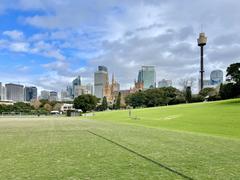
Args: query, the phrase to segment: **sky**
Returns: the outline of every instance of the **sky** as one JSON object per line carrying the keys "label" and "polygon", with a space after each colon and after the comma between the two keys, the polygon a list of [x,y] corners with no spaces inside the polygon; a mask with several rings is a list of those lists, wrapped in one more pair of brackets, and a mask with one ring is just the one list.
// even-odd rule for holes
{"label": "sky", "polygon": [[199,79],[200,53],[196,42],[200,31],[204,31],[209,40],[205,48],[205,78],[207,79],[212,70],[220,69],[225,72],[227,67],[232,63],[240,61],[240,28],[239,24],[240,16],[240,1],[232,0],[147,0],[51,0],[0,0],[0,82],[7,83],[17,83],[36,86],[40,89],[53,90],[59,91],[65,88],[77,75],[81,75],[83,83],[93,83],[93,74],[98,65],[104,65],[108,67],[109,73],[113,73],[121,85],[121,89],[127,89],[132,86],[142,65],[156,65],[157,81],[164,79],[171,79],[177,88],[181,79],[192,78]]}

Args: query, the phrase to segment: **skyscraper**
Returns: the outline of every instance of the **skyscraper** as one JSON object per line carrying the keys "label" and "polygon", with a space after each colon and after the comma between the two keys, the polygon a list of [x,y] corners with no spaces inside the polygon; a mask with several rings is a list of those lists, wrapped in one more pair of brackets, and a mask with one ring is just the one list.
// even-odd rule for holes
{"label": "skyscraper", "polygon": [[40,99],[47,100],[49,99],[50,93],[49,91],[44,90],[42,91],[41,92]]}
{"label": "skyscraper", "polygon": [[68,87],[67,85],[66,92],[67,90],[67,95],[69,98],[73,98],[73,87],[69,85]]}
{"label": "skyscraper", "polygon": [[50,91],[49,96],[49,101],[57,101],[58,99],[58,93],[54,91]]}
{"label": "skyscraper", "polygon": [[94,95],[99,98],[103,98],[104,94],[104,88],[105,86],[108,82],[108,72],[107,67],[103,66],[98,66],[98,72],[97,70],[94,74]]}
{"label": "skyscraper", "polygon": [[2,91],[1,89],[2,92],[1,97],[2,99],[0,100],[6,100],[7,99],[6,94],[6,87],[2,85]]}
{"label": "skyscraper", "polygon": [[138,81],[139,83],[143,83],[144,85],[144,89],[155,88],[156,86],[156,77],[155,66],[142,66],[142,68],[143,69],[139,70],[138,77]]}
{"label": "skyscraper", "polygon": [[6,89],[0,81],[0,101],[2,101],[6,100]]}
{"label": "skyscraper", "polygon": [[15,84],[9,83],[11,84],[7,84],[5,85],[6,87],[7,100],[12,100],[18,102],[23,102],[24,100],[24,86],[22,85]]}
{"label": "skyscraper", "polygon": [[37,88],[35,87],[25,87],[24,89],[25,101],[30,101],[38,99],[37,98]]}
{"label": "skyscraper", "polygon": [[88,94],[94,95],[93,94],[93,85],[92,84],[88,84],[87,83],[86,88],[88,92]]}
{"label": "skyscraper", "polygon": [[223,83],[223,71],[221,70],[215,70],[211,72],[210,76],[210,80],[212,85],[218,85],[222,83]]}
{"label": "skyscraper", "polygon": [[[75,89],[77,86],[81,86],[81,78],[79,75],[77,78],[72,81],[72,86],[73,94],[74,96]],[[74,97],[75,99],[75,96]]]}

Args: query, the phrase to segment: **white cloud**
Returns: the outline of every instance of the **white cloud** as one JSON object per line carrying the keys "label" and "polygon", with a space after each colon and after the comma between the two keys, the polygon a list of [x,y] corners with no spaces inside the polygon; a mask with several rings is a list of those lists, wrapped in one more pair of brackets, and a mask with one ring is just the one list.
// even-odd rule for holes
{"label": "white cloud", "polygon": [[14,43],[10,43],[9,48],[11,51],[18,52],[29,52],[29,44],[24,42],[12,42]]}
{"label": "white cloud", "polygon": [[[206,0],[198,1],[180,0],[161,1],[153,0],[129,1],[125,0],[121,1],[110,0],[96,1],[98,0],[80,1],[46,0],[19,0],[17,4],[19,9],[26,11],[31,10],[37,10],[41,12],[33,15],[29,15],[22,18],[26,24],[39,28],[44,31],[31,36],[20,41],[22,32],[14,31],[5,32],[13,41],[0,40],[0,49],[7,45],[12,51],[19,52],[27,52],[53,58],[53,62],[44,66],[49,70],[50,74],[56,78],[56,74],[67,79],[77,74],[81,73],[86,79],[91,80],[96,67],[101,64],[108,66],[111,72],[115,72],[123,87],[128,87],[137,76],[138,70],[141,65],[156,65],[158,80],[164,78],[173,79],[176,85],[180,78],[188,76],[194,76],[198,79],[199,63],[199,50],[196,41],[202,23],[209,41],[205,48],[206,52],[205,64],[206,70],[206,75],[216,67],[225,70],[228,65],[240,58],[240,38],[238,35],[240,28],[237,23],[240,18],[239,10],[240,4],[237,0],[214,0],[210,1]],[[78,69],[78,67],[72,68],[71,62],[78,64],[83,59],[87,62],[83,65],[85,70]]]}
{"label": "white cloud", "polygon": [[10,30],[12,31],[5,31],[4,30],[3,35],[5,35],[12,39],[13,40],[20,40],[24,39],[24,35],[23,32],[15,30]]}

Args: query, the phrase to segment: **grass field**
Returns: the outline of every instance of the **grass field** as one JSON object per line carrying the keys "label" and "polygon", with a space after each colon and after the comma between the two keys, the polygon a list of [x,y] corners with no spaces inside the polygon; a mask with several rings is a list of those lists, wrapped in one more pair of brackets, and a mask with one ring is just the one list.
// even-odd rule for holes
{"label": "grass field", "polygon": [[45,118],[0,118],[0,179],[125,179],[229,179],[240,179],[240,100],[234,100],[211,103],[205,103],[181,105],[165,107],[132,110],[132,118],[128,117],[129,111],[117,111],[97,113],[94,117],[76,118],[57,117]]}

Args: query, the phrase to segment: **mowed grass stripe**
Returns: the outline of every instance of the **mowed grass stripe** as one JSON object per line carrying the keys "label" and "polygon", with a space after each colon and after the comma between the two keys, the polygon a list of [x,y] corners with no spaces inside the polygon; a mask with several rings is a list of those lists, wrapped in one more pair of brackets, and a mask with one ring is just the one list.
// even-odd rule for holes
{"label": "mowed grass stripe", "polygon": [[[98,137],[93,136],[85,131],[81,131],[87,127],[91,129],[102,127],[96,124],[78,121],[70,121],[66,119],[65,121],[57,121],[49,119],[51,120],[42,122],[11,122],[10,129],[15,129],[15,134],[1,134],[0,141],[0,179],[133,179],[137,178],[152,179],[161,178],[165,179],[172,178],[176,179],[175,175],[161,171],[156,167],[131,154],[112,145],[107,142],[99,141]],[[29,127],[31,123],[34,124],[34,128]],[[39,123],[39,127],[38,129],[35,123]],[[39,128],[44,130],[39,133]]]}
{"label": "mowed grass stripe", "polygon": [[127,151],[136,155],[156,165],[157,165],[162,168],[168,171],[170,171],[170,172],[180,176],[185,179],[192,180],[194,179],[190,177],[169,167],[150,158],[148,158],[148,157],[133,150],[121,144],[103,136],[95,133],[89,130],[86,131],[94,135],[111,143],[123,149],[127,150]]}

